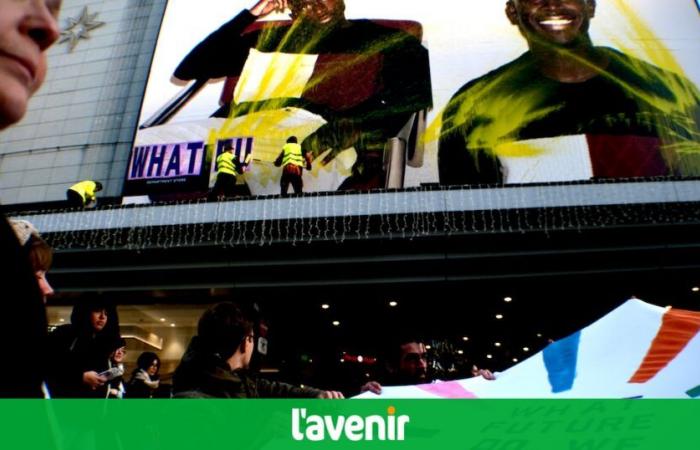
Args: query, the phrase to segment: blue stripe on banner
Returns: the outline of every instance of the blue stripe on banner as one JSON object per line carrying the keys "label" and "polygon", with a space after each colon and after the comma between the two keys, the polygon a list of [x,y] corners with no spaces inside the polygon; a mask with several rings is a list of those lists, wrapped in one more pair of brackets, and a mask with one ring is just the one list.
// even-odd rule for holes
{"label": "blue stripe on banner", "polygon": [[548,373],[548,377],[553,393],[558,393],[570,390],[573,386],[576,375],[576,370],[578,351],[580,340],[580,331],[570,336],[551,344],[543,350],[543,356],[544,362]]}

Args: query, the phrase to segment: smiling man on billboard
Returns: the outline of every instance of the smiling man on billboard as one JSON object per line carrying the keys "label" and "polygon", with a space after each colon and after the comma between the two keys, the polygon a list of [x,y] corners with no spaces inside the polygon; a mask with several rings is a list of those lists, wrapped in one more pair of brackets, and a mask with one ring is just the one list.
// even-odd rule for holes
{"label": "smiling man on billboard", "polygon": [[700,96],[696,87],[681,75],[663,69],[610,48],[595,46],[589,35],[589,27],[596,11],[596,0],[509,0],[506,4],[506,16],[527,41],[529,51],[513,61],[465,85],[454,95],[444,111],[439,148],[439,171],[441,184],[508,183],[549,182],[609,178],[693,175],[698,174],[700,150]]}

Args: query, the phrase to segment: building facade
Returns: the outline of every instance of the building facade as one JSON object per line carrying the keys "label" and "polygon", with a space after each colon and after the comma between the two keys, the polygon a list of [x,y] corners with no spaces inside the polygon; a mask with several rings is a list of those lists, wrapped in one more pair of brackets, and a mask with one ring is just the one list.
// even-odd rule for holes
{"label": "building facade", "polygon": [[28,113],[19,125],[4,132],[0,140],[0,171],[2,175],[0,201],[5,204],[50,202],[65,199],[65,191],[72,183],[84,179],[102,180],[108,196],[120,196],[129,152],[131,147],[153,52],[166,1],[65,1],[60,14],[61,40],[49,52],[49,72],[43,87],[31,101]]}
{"label": "building facade", "polygon": [[[162,350],[170,371],[196,328],[196,318],[207,305],[224,300],[257,303],[271,323],[271,355],[263,365],[305,383],[329,384],[322,374],[339,374],[348,390],[377,370],[342,355],[381,355],[381,343],[399,334],[415,333],[443,348],[463,351],[454,363],[456,376],[473,363],[502,370],[549,343],[591,322],[631,296],[666,305],[697,309],[698,235],[700,228],[700,180],[690,177],[572,180],[533,183],[443,186],[437,182],[437,140],[425,152],[428,175],[416,174],[402,188],[309,193],[290,197],[262,194],[212,202],[199,198],[138,205],[121,205],[124,185],[156,45],[167,2],[127,0],[82,1],[66,0],[61,14],[62,42],[50,50],[49,76],[22,123],[0,135],[0,199],[10,216],[31,220],[57,251],[50,277],[59,293],[49,304],[52,325],[60,325],[73,304],[97,295],[119,303],[133,348]],[[102,180],[108,201],[93,210],[73,210],[61,205],[67,187],[81,179]],[[429,44],[433,67],[441,63],[437,37]],[[452,92],[435,93],[446,102]]]}

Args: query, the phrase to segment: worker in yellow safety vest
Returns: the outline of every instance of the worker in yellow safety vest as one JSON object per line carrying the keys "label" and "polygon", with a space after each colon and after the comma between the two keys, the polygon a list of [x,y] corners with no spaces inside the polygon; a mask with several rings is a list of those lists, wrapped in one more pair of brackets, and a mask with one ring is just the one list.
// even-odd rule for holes
{"label": "worker in yellow safety vest", "polygon": [[222,199],[226,197],[234,196],[236,183],[236,177],[242,173],[244,167],[248,165],[251,154],[243,164],[235,157],[232,143],[229,142],[224,145],[224,151],[216,158],[217,169],[216,182],[210,194],[210,200]]}
{"label": "worker in yellow safety vest", "polygon": [[85,180],[72,185],[66,192],[67,202],[70,207],[92,207],[96,206],[97,199],[96,198],[96,192],[102,191],[103,187],[101,183],[97,181]]}
{"label": "worker in yellow safety vest", "polygon": [[281,152],[274,163],[277,167],[282,166],[282,173],[280,181],[281,193],[283,196],[287,195],[290,183],[293,188],[294,192],[298,194],[302,192],[303,186],[302,173],[304,168],[311,171],[311,159],[308,153],[304,154],[296,136],[292,136],[288,138]]}

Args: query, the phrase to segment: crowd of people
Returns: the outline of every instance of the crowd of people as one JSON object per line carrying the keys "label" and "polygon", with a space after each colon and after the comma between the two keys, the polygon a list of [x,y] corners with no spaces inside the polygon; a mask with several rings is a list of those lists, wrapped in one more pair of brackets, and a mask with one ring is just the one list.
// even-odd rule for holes
{"label": "crowd of people", "polygon": [[[231,302],[220,303],[207,310],[200,318],[197,331],[174,374],[172,385],[162,385],[159,375],[161,361],[157,354],[145,351],[139,356],[128,380],[125,376],[126,341],[120,335],[119,319],[116,307],[108,302],[97,299],[75,304],[68,324],[57,327],[46,337],[44,353],[47,362],[42,371],[27,378],[13,389],[11,382],[4,386],[3,397],[88,398],[254,398],[263,397],[344,398],[341,392],[288,384],[259,377],[251,368],[251,362],[256,346],[255,324],[252,313]],[[386,379],[369,381],[358,390],[381,394],[382,384],[399,385],[422,384],[431,382],[428,370],[426,345],[419,338],[406,338],[393,341],[386,357]],[[18,242],[26,252],[24,256],[30,263],[44,303],[54,293],[45,275],[51,266],[52,250],[32,224],[22,220],[13,220],[11,224]],[[488,371],[474,373],[493,380],[493,375]]]}

